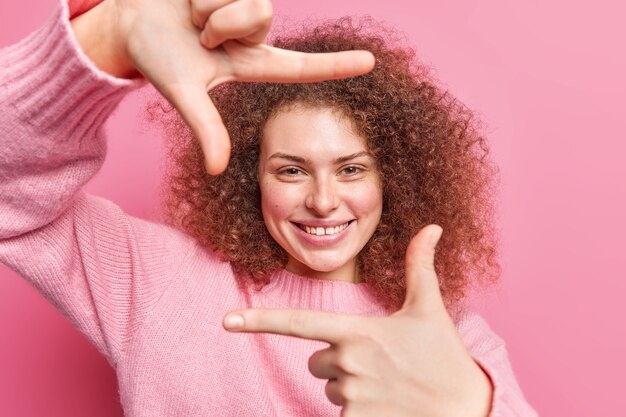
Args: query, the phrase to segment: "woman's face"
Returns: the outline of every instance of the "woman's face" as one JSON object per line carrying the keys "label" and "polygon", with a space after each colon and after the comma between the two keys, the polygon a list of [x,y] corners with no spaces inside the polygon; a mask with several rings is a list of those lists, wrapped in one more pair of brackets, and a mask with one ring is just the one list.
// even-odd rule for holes
{"label": "woman's face", "polygon": [[287,270],[303,275],[332,280],[356,281],[356,257],[371,237],[379,222],[382,210],[382,185],[375,158],[369,153],[365,139],[355,132],[351,121],[333,109],[299,106],[282,110],[266,124],[260,148],[259,181],[262,198],[262,210],[266,227],[274,239],[288,254]]}

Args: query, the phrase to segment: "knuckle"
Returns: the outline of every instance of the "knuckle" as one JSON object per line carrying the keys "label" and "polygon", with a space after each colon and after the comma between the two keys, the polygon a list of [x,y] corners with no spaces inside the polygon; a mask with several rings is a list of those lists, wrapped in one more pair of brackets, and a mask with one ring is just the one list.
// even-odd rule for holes
{"label": "knuckle", "polygon": [[272,19],[273,14],[273,10],[271,2],[267,0],[252,0],[252,5],[254,9],[255,13],[260,19],[264,21],[268,21]]}
{"label": "knuckle", "polygon": [[370,348],[374,346],[378,346],[378,342],[377,342],[375,334],[377,333],[377,328],[370,328],[368,333],[361,333],[353,336],[352,341],[353,343],[358,344],[360,348]]}
{"label": "knuckle", "polygon": [[246,328],[249,329],[254,330],[258,329],[262,327],[264,322],[264,315],[262,311],[248,311],[244,316],[244,320]]}
{"label": "knuckle", "polygon": [[358,396],[358,389],[356,381],[354,378],[346,377],[338,380],[337,387],[337,391],[339,395],[343,400],[344,404],[348,404],[357,400]]}
{"label": "knuckle", "polygon": [[422,269],[430,272],[434,272],[435,271],[434,260],[431,256],[423,256],[419,261],[419,265]]}
{"label": "knuckle", "polygon": [[355,369],[353,356],[350,351],[350,350],[342,346],[338,347],[335,355],[334,366],[346,373],[354,373],[356,369]]}
{"label": "knuckle", "polygon": [[216,5],[214,1],[208,0],[190,0],[191,10],[196,11],[203,14],[207,14],[209,13],[216,8]]}
{"label": "knuckle", "polygon": [[210,13],[209,5],[205,2],[197,1],[191,1],[190,9],[192,17],[192,21],[195,25],[199,27],[203,26],[208,17]]}
{"label": "knuckle", "polygon": [[289,333],[297,333],[301,329],[306,327],[308,322],[307,316],[299,312],[293,312],[289,317],[287,325]]}
{"label": "knuckle", "polygon": [[196,27],[200,27],[202,25],[201,18],[199,11],[192,5],[191,10],[191,18],[193,23]]}
{"label": "knuckle", "polygon": [[342,409],[340,415],[340,417],[355,417],[359,415],[355,408],[350,404],[346,404]]}
{"label": "knuckle", "polygon": [[200,7],[198,2],[196,1],[191,1],[190,4],[190,10],[193,16],[200,13]]}

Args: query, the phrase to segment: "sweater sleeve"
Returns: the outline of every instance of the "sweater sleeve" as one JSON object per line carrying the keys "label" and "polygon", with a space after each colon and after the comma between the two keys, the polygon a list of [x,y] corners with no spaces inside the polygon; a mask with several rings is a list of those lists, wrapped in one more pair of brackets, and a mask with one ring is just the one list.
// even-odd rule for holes
{"label": "sweater sleeve", "polygon": [[476,362],[487,374],[491,379],[494,389],[491,410],[489,417],[537,417],[537,413],[526,400],[517,382],[507,354],[504,341],[491,330],[489,326],[482,317],[475,313],[467,313],[460,321],[457,327],[462,338],[467,348]]}
{"label": "sweater sleeve", "polygon": [[67,5],[64,1],[45,25],[19,43],[0,50],[0,192],[0,260],[30,282],[49,300],[116,366],[128,340],[158,301],[172,279],[194,242],[187,235],[168,227],[128,216],[116,204],[82,192],[81,187],[101,168],[106,152],[106,139],[103,124],[124,96],[144,82],[118,79],[99,71],[80,50],[69,24]]}

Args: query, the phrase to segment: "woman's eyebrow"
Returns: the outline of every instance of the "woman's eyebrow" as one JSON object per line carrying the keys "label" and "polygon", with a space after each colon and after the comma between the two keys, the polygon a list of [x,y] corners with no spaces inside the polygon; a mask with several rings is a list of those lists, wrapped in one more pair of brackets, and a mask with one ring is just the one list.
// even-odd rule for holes
{"label": "woman's eyebrow", "polygon": [[284,159],[299,163],[309,163],[310,161],[311,160],[307,159],[297,156],[278,152],[273,154],[267,160],[276,158],[283,159]]}
{"label": "woman's eyebrow", "polygon": [[373,157],[373,156],[370,152],[366,151],[362,151],[353,154],[337,158],[334,162],[337,164],[343,163],[359,157],[364,156]]}
{"label": "woman's eyebrow", "polygon": [[[309,159],[298,156],[278,152],[271,155],[268,159],[279,158],[288,160],[299,163],[310,163]],[[356,153],[336,158],[334,161],[335,164],[340,164],[348,161],[362,156],[366,156],[373,157],[371,153],[367,151],[362,151]]]}

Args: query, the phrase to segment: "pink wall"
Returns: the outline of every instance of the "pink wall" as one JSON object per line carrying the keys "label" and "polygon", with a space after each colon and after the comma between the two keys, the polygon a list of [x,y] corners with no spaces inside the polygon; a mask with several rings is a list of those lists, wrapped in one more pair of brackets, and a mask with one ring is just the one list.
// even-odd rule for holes
{"label": "pink wall", "polygon": [[[624,317],[626,226],[626,136],[623,131],[626,63],[623,26],[624,6],[598,0],[593,8],[566,0],[517,2],[494,0],[420,2],[404,0],[317,0],[313,2],[274,1],[276,13],[297,18],[349,14],[370,14],[402,29],[423,59],[436,67],[438,75],[459,98],[482,113],[502,175],[500,222],[503,240],[503,285],[475,301],[495,330],[507,340],[510,357],[526,396],[542,415],[577,417],[618,415],[624,412],[623,398],[626,344]],[[5,267],[0,269],[0,416],[121,416],[114,373],[94,349],[70,325],[27,284]],[[126,101],[108,124],[111,135],[109,159],[88,190],[114,200],[132,215],[152,216],[160,161],[160,139],[135,121],[141,100],[136,96]],[[56,0],[3,0],[0,4],[0,45],[10,44],[40,25],[53,8]]]}

